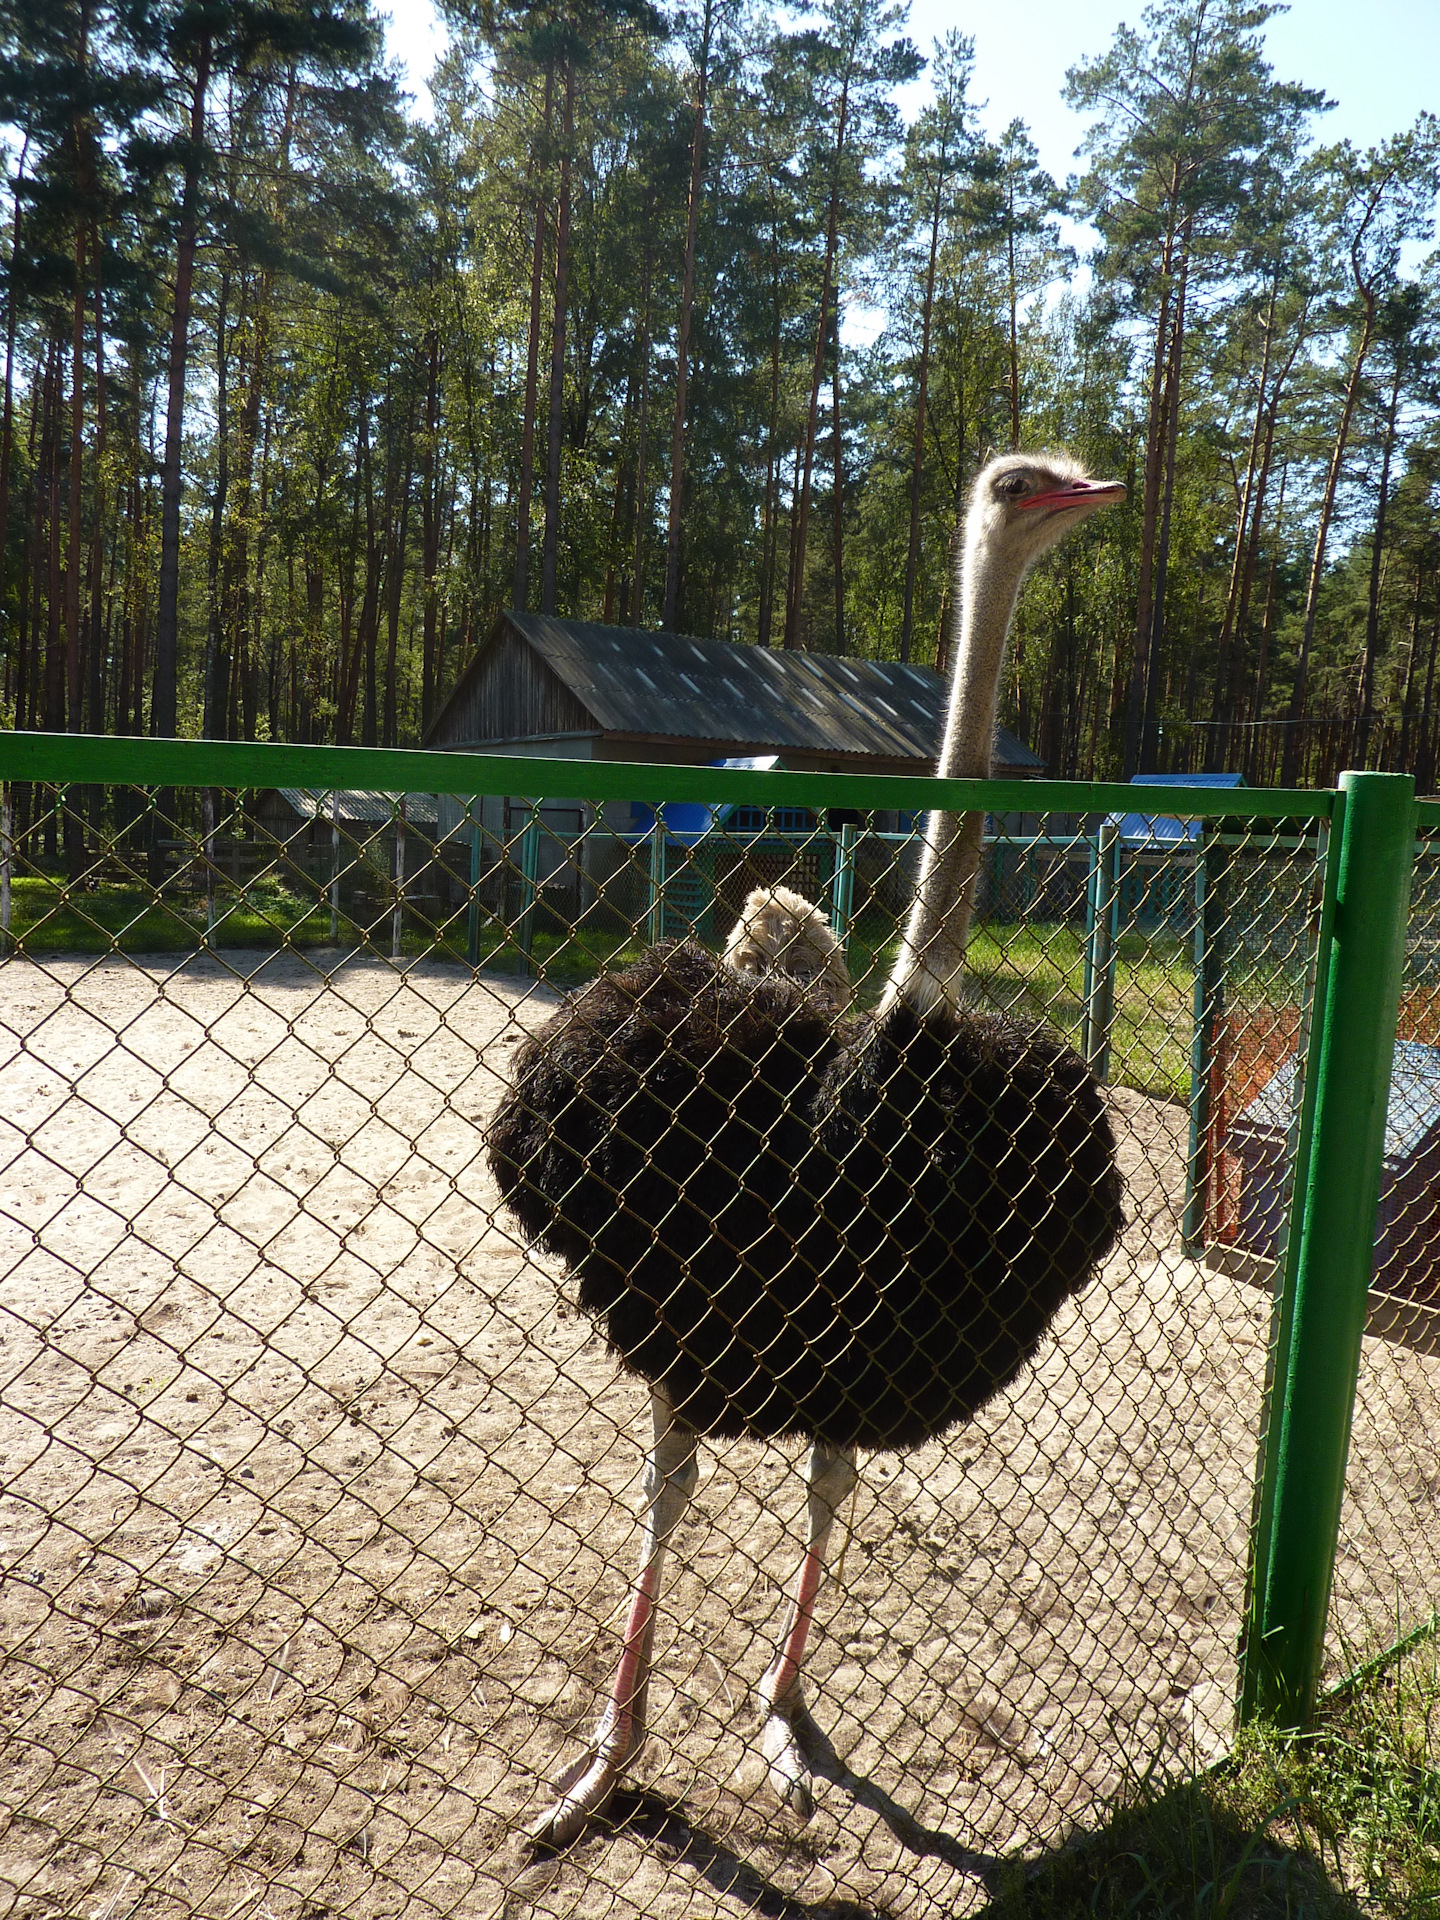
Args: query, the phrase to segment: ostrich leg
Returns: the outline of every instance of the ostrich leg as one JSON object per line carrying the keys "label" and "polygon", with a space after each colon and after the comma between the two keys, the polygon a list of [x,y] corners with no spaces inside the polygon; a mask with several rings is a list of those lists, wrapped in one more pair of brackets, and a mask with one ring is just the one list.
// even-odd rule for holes
{"label": "ostrich leg", "polygon": [[588,1818],[603,1807],[624,1769],[645,1742],[648,1682],[658,1594],[667,1544],[688,1507],[697,1477],[696,1434],[677,1419],[666,1396],[652,1389],[651,1402],[654,1436],[645,1471],[647,1510],[640,1566],[632,1591],[621,1656],[610,1695],[587,1751],[556,1782],[557,1802],[529,1829],[532,1841],[561,1848],[578,1836]]}
{"label": "ostrich leg", "polygon": [[813,1446],[806,1466],[808,1537],[779,1652],[761,1683],[760,1697],[767,1714],[762,1743],[772,1789],[787,1808],[804,1820],[813,1810],[810,1767],[803,1751],[799,1724],[805,1713],[800,1673],[829,1538],[837,1510],[856,1483],[855,1449],[836,1449],[818,1441]]}

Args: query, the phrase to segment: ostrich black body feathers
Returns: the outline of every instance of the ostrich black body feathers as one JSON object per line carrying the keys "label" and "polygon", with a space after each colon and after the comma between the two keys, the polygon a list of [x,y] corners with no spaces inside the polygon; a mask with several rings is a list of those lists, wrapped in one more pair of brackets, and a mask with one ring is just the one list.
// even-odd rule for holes
{"label": "ostrich black body feathers", "polygon": [[972,1415],[1028,1361],[1061,1302],[1084,1285],[1114,1244],[1121,1224],[1120,1183],[1105,1102],[1082,1061],[1045,1028],[942,1008],[921,1018],[900,1001],[882,1016],[834,1023],[782,974],[746,979],[694,943],[663,943],[624,971],[599,979],[520,1049],[514,1080],[489,1131],[489,1156],[503,1195],[525,1230],[578,1277],[580,1305],[603,1325],[613,1348],[632,1369],[666,1392],[680,1418],[699,1433],[769,1437],[802,1432],[837,1446],[909,1449]]}

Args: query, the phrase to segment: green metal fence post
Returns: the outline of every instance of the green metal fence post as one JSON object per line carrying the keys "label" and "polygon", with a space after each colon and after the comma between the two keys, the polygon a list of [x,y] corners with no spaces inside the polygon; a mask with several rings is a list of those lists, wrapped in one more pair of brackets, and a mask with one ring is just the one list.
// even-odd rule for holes
{"label": "green metal fence post", "polygon": [[0,784],[0,955],[9,954],[12,921],[13,810],[13,784],[7,781]]}
{"label": "green metal fence post", "polygon": [[853,824],[844,824],[840,828],[836,850],[831,895],[831,927],[842,948],[847,954],[853,906],[854,872],[856,829]]}
{"label": "green metal fence post", "polygon": [[469,886],[467,912],[467,962],[473,968],[479,967],[480,910],[479,889],[481,865],[481,827],[477,809],[482,805],[478,796],[472,796],[466,804],[470,825],[469,870]]}
{"label": "green metal fence post", "polygon": [[664,892],[666,868],[666,828],[658,809],[650,835],[647,904],[645,916],[645,944],[650,947],[657,945],[664,937]]}
{"label": "green metal fence post", "polygon": [[340,875],[340,836],[338,791],[331,790],[331,862],[329,886],[329,929],[331,944],[338,944],[339,931]]}
{"label": "green metal fence post", "polygon": [[1195,901],[1193,1001],[1186,1203],[1181,1240],[1187,1254],[1198,1256],[1204,1249],[1209,1165],[1212,1065],[1218,1024],[1223,1016],[1228,941],[1222,885],[1226,851],[1215,844],[1211,822],[1206,825],[1194,877]]}
{"label": "green metal fence post", "polygon": [[1276,1310],[1283,1341],[1264,1435],[1249,1609],[1242,1658],[1240,1717],[1298,1731],[1310,1721],[1319,1680],[1369,1282],[1373,1269],[1375,1229],[1403,963],[1415,826],[1414,782],[1408,775],[1353,772],[1341,776],[1344,806],[1335,859],[1335,902],[1321,1002],[1312,1030],[1306,1073],[1313,1076],[1313,1117],[1303,1183],[1297,1181],[1292,1206],[1298,1210],[1298,1253],[1289,1260]]}
{"label": "green metal fence post", "polygon": [[1092,1072],[1102,1081],[1108,1078],[1110,1045],[1113,1026],[1116,948],[1118,931],[1120,828],[1114,820],[1103,821],[1096,838],[1087,903],[1087,939],[1081,1052]]}
{"label": "green metal fence post", "polygon": [[533,971],[532,954],[535,908],[539,890],[540,821],[537,802],[530,801],[528,821],[522,833],[520,845],[521,904],[517,924],[517,943],[524,958],[527,971]]}
{"label": "green metal fence post", "polygon": [[395,961],[402,957],[406,885],[406,811],[408,795],[401,795],[394,821],[395,835],[394,858],[394,895],[392,907],[391,956]]}

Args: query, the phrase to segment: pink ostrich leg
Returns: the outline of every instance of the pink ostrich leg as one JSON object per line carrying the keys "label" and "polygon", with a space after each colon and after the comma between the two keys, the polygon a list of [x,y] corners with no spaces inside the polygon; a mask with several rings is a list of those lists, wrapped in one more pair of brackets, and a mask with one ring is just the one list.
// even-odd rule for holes
{"label": "pink ostrich leg", "polygon": [[811,1770],[801,1742],[799,1723],[805,1711],[800,1682],[801,1669],[831,1532],[838,1508],[856,1483],[855,1449],[833,1449],[817,1441],[811,1450],[806,1467],[808,1537],[779,1652],[761,1683],[760,1698],[767,1716],[761,1744],[773,1790],[786,1807],[801,1818],[808,1818],[814,1806]]}
{"label": "pink ostrich leg", "polygon": [[655,1612],[667,1544],[688,1507],[697,1476],[695,1433],[678,1421],[668,1400],[656,1389],[651,1396],[654,1436],[646,1467],[647,1514],[640,1566],[632,1592],[621,1654],[611,1692],[588,1749],[555,1781],[557,1800],[529,1830],[532,1841],[561,1848],[577,1837],[588,1819],[604,1806],[625,1768],[645,1742],[648,1683],[655,1627]]}

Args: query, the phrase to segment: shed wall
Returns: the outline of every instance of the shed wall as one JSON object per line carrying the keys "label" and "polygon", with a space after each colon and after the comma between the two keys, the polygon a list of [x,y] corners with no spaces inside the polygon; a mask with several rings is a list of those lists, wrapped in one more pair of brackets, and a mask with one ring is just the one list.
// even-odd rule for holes
{"label": "shed wall", "polygon": [[494,645],[486,649],[472,682],[457,688],[455,700],[440,717],[428,743],[436,748],[510,742],[537,736],[593,732],[596,720],[531,647],[511,629],[503,625]]}

